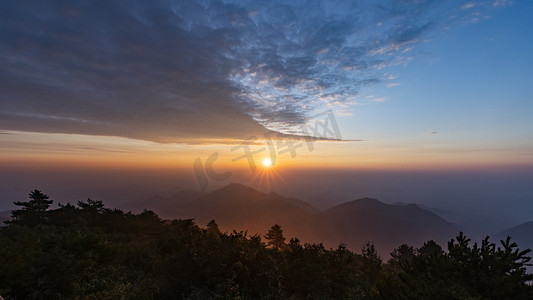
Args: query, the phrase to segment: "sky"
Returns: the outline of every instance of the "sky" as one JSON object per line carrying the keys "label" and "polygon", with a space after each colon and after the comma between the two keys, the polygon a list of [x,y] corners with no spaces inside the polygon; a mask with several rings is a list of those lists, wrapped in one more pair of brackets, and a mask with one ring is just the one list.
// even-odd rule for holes
{"label": "sky", "polygon": [[[97,196],[108,198],[121,194],[140,198],[153,192],[186,186],[208,190],[235,180],[255,184],[265,190],[299,185],[289,179],[303,171],[310,190],[279,188],[287,193],[299,196],[314,190],[346,190],[342,199],[365,193],[382,195],[384,187],[372,183],[347,190],[343,172],[354,174],[433,174],[402,183],[413,201],[432,202],[421,188],[443,180],[443,173],[472,178],[472,174],[507,174],[495,181],[508,188],[499,189],[518,205],[529,205],[533,192],[523,180],[533,179],[533,72],[533,3],[529,1],[440,1],[406,0],[402,1],[60,1],[1,1],[0,9],[0,209],[24,196],[34,187],[56,193],[58,198]],[[469,184],[468,199],[493,197],[494,211],[508,206],[484,186]],[[321,173],[337,179],[325,186],[319,182]],[[261,164],[266,157],[274,161],[268,171]],[[521,217],[533,212],[533,203]],[[394,203],[394,193],[385,197]],[[389,188],[396,185],[388,178]]]}

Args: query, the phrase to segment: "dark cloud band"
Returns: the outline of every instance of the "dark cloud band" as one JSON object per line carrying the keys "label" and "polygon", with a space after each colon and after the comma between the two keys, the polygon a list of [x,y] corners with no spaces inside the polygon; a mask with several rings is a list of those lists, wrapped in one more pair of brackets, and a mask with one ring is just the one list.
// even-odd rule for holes
{"label": "dark cloud band", "polygon": [[290,4],[274,1],[55,1],[1,1],[0,6],[0,129],[11,130],[111,135],[162,142],[194,142],[195,139],[245,138],[251,135],[261,135],[267,130],[291,132],[311,114],[326,107],[345,106],[354,102],[361,87],[380,82],[379,72],[383,67],[401,60],[403,49],[418,42],[421,36],[438,28],[443,16],[451,14],[450,9],[431,1],[406,1],[377,3],[373,1],[307,1]]}

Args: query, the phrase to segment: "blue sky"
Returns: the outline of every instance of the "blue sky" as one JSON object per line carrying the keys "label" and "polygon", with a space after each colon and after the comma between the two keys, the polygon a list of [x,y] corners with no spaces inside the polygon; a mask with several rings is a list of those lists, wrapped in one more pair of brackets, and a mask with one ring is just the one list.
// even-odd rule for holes
{"label": "blue sky", "polygon": [[[373,86],[362,91],[361,98],[372,96],[385,101],[356,107],[353,116],[344,119],[342,123],[345,128],[353,128],[348,137],[379,141],[402,140],[415,145],[429,142],[427,135],[432,135],[431,144],[443,140],[446,147],[464,151],[477,150],[483,151],[503,149],[510,150],[504,155],[511,155],[516,151],[523,153],[533,153],[533,75],[531,71],[533,64],[533,2],[520,1],[501,9],[482,11],[488,16],[472,23],[456,24],[449,29],[418,45],[412,61],[408,64],[388,68],[387,72],[393,74],[398,85],[388,88],[382,85]],[[526,161],[531,162],[531,154]]]}

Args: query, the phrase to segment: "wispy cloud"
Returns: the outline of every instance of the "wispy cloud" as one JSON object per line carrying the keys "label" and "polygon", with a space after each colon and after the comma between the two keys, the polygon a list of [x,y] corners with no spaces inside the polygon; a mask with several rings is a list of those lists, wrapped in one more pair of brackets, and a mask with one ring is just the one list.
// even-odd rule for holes
{"label": "wispy cloud", "polygon": [[513,1],[511,0],[496,0],[492,2],[492,5],[495,7],[505,7],[513,4]]}
{"label": "wispy cloud", "polygon": [[381,103],[386,101],[386,98],[384,97],[375,97],[371,98],[371,101],[374,102]]}
{"label": "wispy cloud", "polygon": [[423,38],[443,27],[448,15],[456,13],[461,8],[447,7],[439,1],[361,2],[345,1],[336,2],[311,0],[302,2],[263,1],[178,1],[122,2],[50,1],[37,3],[28,1],[0,1],[0,52],[0,129],[11,130],[119,136],[161,142],[192,142],[196,140],[239,139],[262,134],[267,130],[290,132],[315,112],[327,107],[346,108],[353,104],[361,88],[382,82],[382,69],[402,61]]}
{"label": "wispy cloud", "polygon": [[472,8],[476,6],[476,3],[474,2],[469,2],[461,6],[462,9],[468,9]]}

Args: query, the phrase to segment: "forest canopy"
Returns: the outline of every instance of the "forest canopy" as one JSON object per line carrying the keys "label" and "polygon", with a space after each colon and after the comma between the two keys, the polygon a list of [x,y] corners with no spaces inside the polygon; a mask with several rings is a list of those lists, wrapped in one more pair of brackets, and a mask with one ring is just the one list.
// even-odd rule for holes
{"label": "forest canopy", "polygon": [[448,242],[446,250],[433,241],[428,241],[418,248],[408,245],[400,245],[391,253],[389,261],[383,261],[371,243],[366,244],[359,253],[351,251],[342,244],[334,249],[328,249],[321,244],[301,243],[296,237],[287,240],[280,225],[274,224],[265,236],[249,235],[243,231],[221,232],[215,219],[202,228],[192,220],[163,220],[148,209],[139,214],[108,208],[101,201],[90,199],[73,205],[68,203],[52,210],[52,200],[38,189],[30,193],[28,202],[14,202],[19,208],[12,212],[12,217],[0,231],[0,295],[6,299],[284,299],[533,299],[532,275],[525,268],[530,265],[529,249],[521,250],[509,237],[496,244],[487,237],[479,243],[474,243],[462,233]]}

